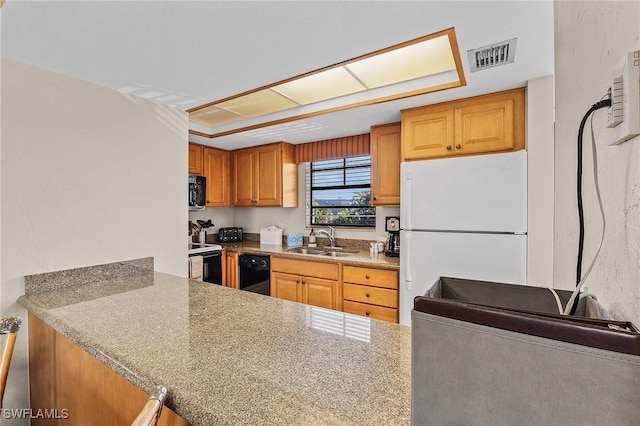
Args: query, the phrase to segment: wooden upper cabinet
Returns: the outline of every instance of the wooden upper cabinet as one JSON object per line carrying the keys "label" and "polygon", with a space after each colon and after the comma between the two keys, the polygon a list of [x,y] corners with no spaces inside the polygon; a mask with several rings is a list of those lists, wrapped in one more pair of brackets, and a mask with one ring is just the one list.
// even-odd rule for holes
{"label": "wooden upper cabinet", "polygon": [[203,146],[189,143],[188,150],[188,157],[189,175],[203,175]]}
{"label": "wooden upper cabinet", "polygon": [[371,127],[370,138],[372,173],[371,178],[371,204],[376,206],[387,205],[400,205],[400,173],[401,151],[401,123],[395,123],[393,124]]}
{"label": "wooden upper cabinet", "polygon": [[403,160],[413,160],[452,155],[453,153],[452,148],[454,140],[454,111],[448,106],[438,106],[434,107],[425,107],[424,109],[412,110],[402,113],[402,148]]}
{"label": "wooden upper cabinet", "polygon": [[231,152],[234,179],[233,180],[233,206],[254,206],[254,151],[252,147]]}
{"label": "wooden upper cabinet", "polygon": [[230,155],[229,151],[208,147],[204,147],[203,153],[204,175],[207,179],[206,194],[206,207],[227,207],[231,205],[230,164]]}
{"label": "wooden upper cabinet", "polygon": [[465,155],[519,150],[525,148],[525,90],[521,88],[460,100],[402,111],[402,152],[403,160],[415,160],[460,155]]}
{"label": "wooden upper cabinet", "polygon": [[257,205],[264,206],[280,206],[282,203],[282,155],[280,145],[257,146],[254,151],[255,159],[255,177],[257,178],[255,184],[255,197],[257,201]]}
{"label": "wooden upper cabinet", "polygon": [[293,146],[287,143],[282,142],[271,144],[232,151],[233,177],[233,206],[266,206],[297,207],[298,199],[298,167],[293,158]]}

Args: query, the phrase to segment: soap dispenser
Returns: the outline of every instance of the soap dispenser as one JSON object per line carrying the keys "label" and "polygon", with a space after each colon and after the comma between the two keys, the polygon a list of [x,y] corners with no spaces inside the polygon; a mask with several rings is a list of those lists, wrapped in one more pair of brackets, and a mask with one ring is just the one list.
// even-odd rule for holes
{"label": "soap dispenser", "polygon": [[308,240],[308,246],[311,247],[317,247],[316,239],[316,235],[314,230],[312,227]]}

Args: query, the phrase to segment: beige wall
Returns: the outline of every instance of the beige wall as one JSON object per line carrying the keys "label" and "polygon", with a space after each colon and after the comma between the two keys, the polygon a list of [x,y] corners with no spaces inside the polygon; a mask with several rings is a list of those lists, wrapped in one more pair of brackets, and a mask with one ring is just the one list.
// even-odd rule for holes
{"label": "beige wall", "polygon": [[[578,235],[576,191],[576,141],[579,124],[586,111],[606,93],[610,73],[627,52],[640,49],[640,1],[614,2],[607,1],[599,2],[555,1],[555,202],[554,285],[559,288],[571,288],[575,286],[575,269]],[[619,146],[608,146],[605,140],[604,122],[606,110],[596,112],[593,120],[598,152],[598,171],[607,225],[602,251],[586,284],[589,291],[595,293],[601,302],[616,318],[640,324],[640,137],[635,138]],[[591,162],[590,131],[588,125],[585,130],[584,203],[587,228],[583,272],[587,269],[600,239],[601,221],[595,197]]]}
{"label": "beige wall", "polygon": [[529,80],[527,86],[527,140],[528,162],[528,198],[527,283],[534,286],[553,286],[553,253],[554,191],[554,148],[553,105],[553,75]]}
{"label": "beige wall", "polygon": [[[26,315],[15,301],[24,291],[24,275],[150,256],[154,256],[156,270],[186,277],[186,257],[187,187],[186,182],[188,126],[186,113],[139,98],[132,98],[115,91],[29,66],[2,61],[2,94],[1,245],[2,249],[0,297],[2,315]],[[13,408],[28,408],[26,338],[25,332],[19,336],[4,405]]]}

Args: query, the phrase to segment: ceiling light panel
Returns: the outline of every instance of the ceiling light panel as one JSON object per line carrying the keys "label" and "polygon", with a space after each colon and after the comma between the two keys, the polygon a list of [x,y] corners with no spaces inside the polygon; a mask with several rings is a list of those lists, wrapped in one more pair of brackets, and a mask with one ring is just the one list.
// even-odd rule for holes
{"label": "ceiling light panel", "polygon": [[338,67],[316,73],[308,76],[275,86],[272,89],[295,101],[302,105],[305,105],[358,92],[367,89],[343,67]]}
{"label": "ceiling light panel", "polygon": [[219,108],[215,106],[213,106],[190,113],[190,121],[199,124],[210,127],[215,127],[234,122],[245,118],[245,117],[224,109]]}
{"label": "ceiling light panel", "polygon": [[216,104],[216,106],[241,115],[247,117],[252,117],[264,115],[298,106],[299,104],[276,92],[270,89],[265,89],[232,99]]}
{"label": "ceiling light panel", "polygon": [[360,80],[370,88],[374,88],[406,81],[447,71],[454,70],[456,66],[448,35],[438,37],[357,61],[346,65]]}

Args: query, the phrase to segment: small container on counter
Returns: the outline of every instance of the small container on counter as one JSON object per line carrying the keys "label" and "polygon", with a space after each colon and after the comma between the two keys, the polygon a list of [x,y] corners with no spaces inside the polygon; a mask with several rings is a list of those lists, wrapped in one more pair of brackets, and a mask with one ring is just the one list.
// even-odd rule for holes
{"label": "small container on counter", "polygon": [[308,238],[308,246],[311,247],[317,247],[316,236],[314,229],[312,228]]}

